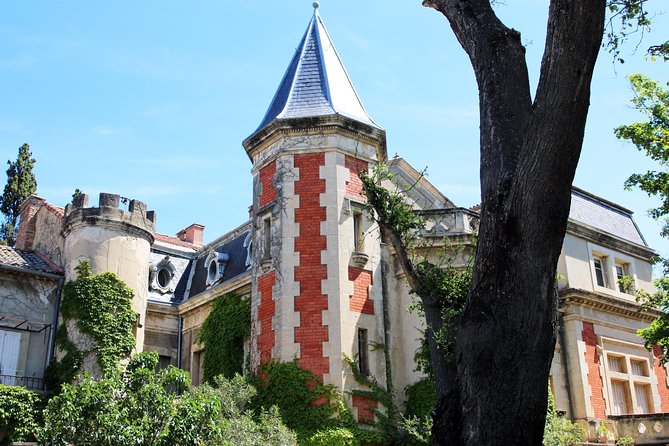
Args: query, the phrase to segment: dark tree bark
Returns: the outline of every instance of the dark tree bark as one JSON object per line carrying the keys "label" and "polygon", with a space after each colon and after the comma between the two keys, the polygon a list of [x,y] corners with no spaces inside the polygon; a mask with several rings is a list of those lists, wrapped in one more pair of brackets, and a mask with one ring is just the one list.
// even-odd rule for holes
{"label": "dark tree bark", "polygon": [[[570,203],[571,187],[582,145],[593,69],[603,35],[606,0],[551,0],[546,41],[539,84],[532,102],[524,50],[518,32],[508,28],[497,18],[488,0],[436,0],[422,2],[446,15],[456,37],[470,58],[479,87],[482,213],[473,280],[457,336],[456,359],[457,377],[438,377],[438,405],[435,417],[434,444],[495,445],[541,445],[547,401],[546,387],[555,344],[556,302],[555,286],[557,261],[565,232]],[[427,321],[438,321],[438,308],[425,306]],[[447,383],[455,383],[457,392],[448,392]],[[435,368],[435,374],[449,372]],[[439,381],[446,387],[439,389]]]}

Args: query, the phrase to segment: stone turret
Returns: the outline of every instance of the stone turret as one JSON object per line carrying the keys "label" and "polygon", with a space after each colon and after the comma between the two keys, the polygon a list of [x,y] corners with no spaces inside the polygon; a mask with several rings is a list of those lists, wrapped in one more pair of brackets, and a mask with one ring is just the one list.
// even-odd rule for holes
{"label": "stone turret", "polygon": [[[257,130],[242,143],[253,164],[254,192],[252,219],[255,228],[253,241],[254,277],[252,296],[252,332],[251,365],[253,369],[272,358],[287,361],[297,358],[299,366],[312,372],[325,383],[350,391],[356,384],[352,378],[347,379],[342,360],[342,352],[351,357],[362,356],[363,372],[385,377],[383,354],[371,349],[370,344],[383,342],[380,250],[378,230],[362,211],[365,200],[358,172],[386,159],[386,133],[366,112],[316,9],[306,31],[293,57],[265,116]],[[368,402],[353,400],[360,420],[369,419]]]}
{"label": "stone turret", "polygon": [[136,200],[129,200],[127,211],[121,208],[121,196],[114,194],[100,193],[98,207],[88,207],[88,196],[84,194],[77,196],[65,209],[62,234],[65,239],[64,246],[64,265],[66,281],[76,279],[75,267],[82,261],[89,260],[93,274],[112,272],[118,275],[134,292],[133,309],[137,314],[136,351],[142,351],[144,342],[144,330],[147,302],[150,247],[154,241],[155,227],[155,212],[146,210],[146,203]]}

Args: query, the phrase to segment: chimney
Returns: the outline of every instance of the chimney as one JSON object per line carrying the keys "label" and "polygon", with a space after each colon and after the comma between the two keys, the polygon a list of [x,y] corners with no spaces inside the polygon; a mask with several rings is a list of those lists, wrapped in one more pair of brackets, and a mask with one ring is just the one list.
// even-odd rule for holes
{"label": "chimney", "polygon": [[35,236],[36,226],[34,218],[37,212],[46,201],[45,199],[36,195],[31,195],[22,204],[19,211],[19,222],[17,231],[16,246],[17,249],[26,250],[33,250],[33,244]]}
{"label": "chimney", "polygon": [[203,246],[203,235],[205,226],[195,223],[182,230],[177,233],[177,238],[182,241],[188,242],[198,246]]}

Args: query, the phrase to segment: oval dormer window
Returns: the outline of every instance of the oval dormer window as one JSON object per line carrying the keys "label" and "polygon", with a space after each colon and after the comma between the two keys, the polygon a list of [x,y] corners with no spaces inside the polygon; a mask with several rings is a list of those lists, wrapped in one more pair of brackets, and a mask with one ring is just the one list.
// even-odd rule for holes
{"label": "oval dormer window", "polygon": [[211,261],[211,262],[208,269],[208,275],[209,281],[210,283],[215,281],[217,277],[218,273],[218,262],[214,261]]}
{"label": "oval dormer window", "polygon": [[155,291],[161,294],[172,293],[175,289],[177,280],[175,278],[177,271],[175,266],[169,256],[165,256],[162,260],[150,266],[149,275],[149,286],[150,290]]}
{"label": "oval dormer window", "polygon": [[165,288],[168,286],[172,279],[172,275],[169,269],[167,268],[161,268],[158,272],[157,277],[157,281],[159,286],[163,288]]}

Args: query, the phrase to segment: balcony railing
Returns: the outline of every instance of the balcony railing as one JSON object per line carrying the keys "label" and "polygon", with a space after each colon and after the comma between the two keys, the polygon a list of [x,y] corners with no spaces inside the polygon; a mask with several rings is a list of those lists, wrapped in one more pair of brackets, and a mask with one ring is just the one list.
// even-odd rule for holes
{"label": "balcony railing", "polygon": [[0,383],[9,386],[21,386],[33,390],[44,390],[44,382],[43,378],[30,377],[26,376],[4,374],[0,374]]}
{"label": "balcony railing", "polygon": [[452,208],[448,209],[441,209],[435,210],[419,211],[418,214],[426,220],[425,229],[419,234],[423,237],[428,238],[437,238],[464,235],[472,235],[478,230],[479,222],[479,216],[477,213],[465,208]]}

